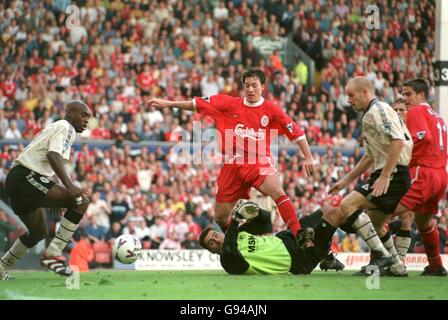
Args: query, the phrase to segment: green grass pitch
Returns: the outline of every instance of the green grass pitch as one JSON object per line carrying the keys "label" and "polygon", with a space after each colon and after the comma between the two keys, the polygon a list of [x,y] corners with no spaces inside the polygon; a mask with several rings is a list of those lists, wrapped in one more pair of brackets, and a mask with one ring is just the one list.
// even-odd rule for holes
{"label": "green grass pitch", "polygon": [[17,280],[0,282],[0,299],[131,299],[135,300],[146,299],[169,300],[241,300],[245,299],[254,300],[292,300],[315,299],[448,299],[448,278],[422,277],[415,272],[411,272],[409,278],[380,278],[379,289],[366,289],[366,278],[352,276],[353,271],[335,272],[316,272],[307,276],[284,275],[280,276],[231,276],[219,271],[130,271],[94,270],[87,273],[81,273],[79,279],[79,289],[66,289],[66,279],[45,271],[25,272],[11,272]]}

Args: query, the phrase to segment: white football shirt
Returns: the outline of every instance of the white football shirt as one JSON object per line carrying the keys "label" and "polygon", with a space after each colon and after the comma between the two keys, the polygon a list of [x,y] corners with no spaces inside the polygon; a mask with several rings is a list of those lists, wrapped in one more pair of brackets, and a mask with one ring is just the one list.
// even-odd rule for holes
{"label": "white football shirt", "polygon": [[21,165],[44,176],[50,177],[56,174],[55,173],[51,166],[47,157],[48,151],[58,152],[67,163],[69,159],[72,145],[76,138],[76,132],[72,125],[67,120],[59,120],[50,125],[38,134],[26,148],[25,148],[14,162],[12,166]]}

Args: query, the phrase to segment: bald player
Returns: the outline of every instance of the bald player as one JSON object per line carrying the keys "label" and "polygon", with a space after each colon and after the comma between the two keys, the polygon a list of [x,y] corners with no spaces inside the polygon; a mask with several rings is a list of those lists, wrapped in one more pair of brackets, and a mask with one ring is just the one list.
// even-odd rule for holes
{"label": "bald player", "polygon": [[[61,220],[60,226],[41,258],[41,265],[62,276],[69,276],[73,272],[66,265],[62,252],[76,230],[83,215],[87,208],[88,200],[82,190],[72,182],[65,170],[65,163],[69,160],[72,146],[76,137],[76,133],[83,133],[92,114],[89,108],[83,101],[75,100],[68,103],[65,110],[65,118],[55,122],[40,132],[22,152],[13,163],[13,167],[6,178],[6,191],[10,199],[12,208],[29,230],[17,239],[8,251],[0,259],[0,280],[9,280],[14,278],[5,271],[10,268],[27,253],[27,251],[47,236],[45,207],[55,209],[68,208]],[[51,179],[56,173],[63,185],[56,184]]]}
{"label": "bald player", "polygon": [[[343,199],[338,209],[338,213],[348,217],[357,233],[364,239],[371,249],[373,255],[393,256],[396,275],[404,274],[405,270],[400,265],[391,236],[384,231],[383,227],[390,214],[394,213],[399,201],[410,187],[410,178],[408,165],[410,160],[412,148],[412,139],[404,123],[391,106],[375,98],[374,84],[364,77],[355,77],[348,82],[345,89],[349,102],[356,111],[363,113],[362,120],[362,132],[366,145],[366,153],[353,170],[345,177],[330,188],[330,193],[335,194],[348,186],[362,174],[373,167],[372,172],[367,183],[359,185]],[[369,215],[363,212],[356,215],[356,211],[369,209]]]}

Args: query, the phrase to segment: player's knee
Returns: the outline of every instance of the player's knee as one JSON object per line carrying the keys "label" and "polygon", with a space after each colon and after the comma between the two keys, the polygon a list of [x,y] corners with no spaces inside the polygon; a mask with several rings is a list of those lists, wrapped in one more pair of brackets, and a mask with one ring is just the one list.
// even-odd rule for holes
{"label": "player's knee", "polygon": [[81,204],[73,206],[74,207],[69,208],[69,209],[82,216],[86,211],[90,202],[89,198],[83,197],[83,200]]}
{"label": "player's knee", "polygon": [[218,225],[222,226],[226,226],[228,223],[229,219],[229,215],[225,215],[221,214],[222,215],[215,214],[214,219]]}
{"label": "player's knee", "polygon": [[402,229],[405,230],[410,230],[411,227],[414,219],[414,213],[411,211],[407,211],[400,214],[400,219],[402,222]]}
{"label": "player's knee", "polygon": [[340,206],[339,208],[340,208],[342,215],[346,218],[348,218],[352,213],[356,211],[356,208],[352,205],[349,203],[343,201]]}

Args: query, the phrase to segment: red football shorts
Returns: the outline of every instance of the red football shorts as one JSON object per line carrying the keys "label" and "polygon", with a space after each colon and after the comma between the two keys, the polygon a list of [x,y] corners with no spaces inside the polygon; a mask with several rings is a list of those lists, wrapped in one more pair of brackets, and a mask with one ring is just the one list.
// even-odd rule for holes
{"label": "red football shorts", "polygon": [[443,197],[447,188],[447,173],[445,168],[436,169],[422,166],[417,166],[410,168],[411,182],[411,187],[399,202],[414,212],[429,214],[436,214],[438,210],[438,203]]}
{"label": "red football shorts", "polygon": [[224,164],[217,181],[218,187],[216,198],[216,202],[234,202],[240,199],[250,199],[250,190],[252,186],[258,190],[263,183],[267,176],[271,175],[278,174],[274,167],[270,164],[240,164],[233,163],[229,164]]}

